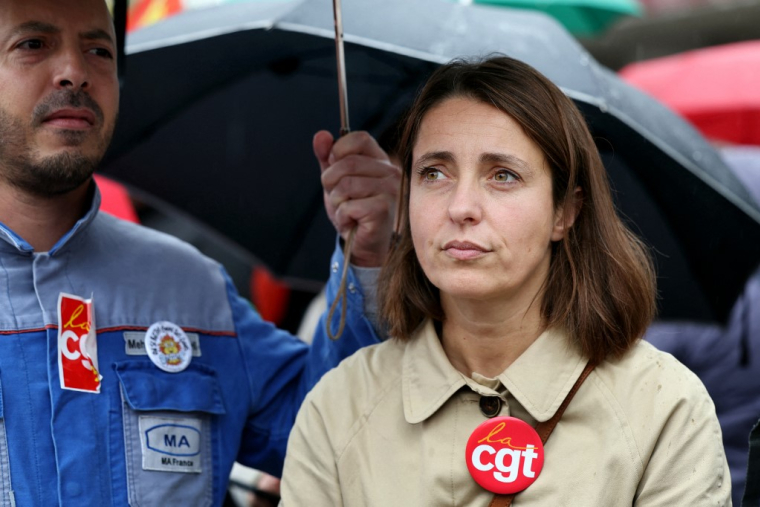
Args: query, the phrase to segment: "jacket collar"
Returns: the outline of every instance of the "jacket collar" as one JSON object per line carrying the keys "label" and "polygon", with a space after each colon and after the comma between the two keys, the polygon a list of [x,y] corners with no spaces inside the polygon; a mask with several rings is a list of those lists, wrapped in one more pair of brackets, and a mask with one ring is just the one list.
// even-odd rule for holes
{"label": "jacket collar", "polygon": [[[541,334],[532,345],[497,378],[510,394],[539,422],[546,421],[553,416],[582,372],[587,362],[572,346],[565,332],[555,329],[550,329]],[[446,356],[432,322],[427,320],[406,346],[402,367],[402,381],[404,412],[407,422],[413,424],[421,422],[432,416],[446,401],[465,385],[482,395],[492,395],[492,390],[468,378],[453,367]]]}
{"label": "jacket collar", "polygon": [[[85,215],[77,221],[73,227],[67,233],[62,236],[50,250],[48,254],[53,256],[59,252],[75,238],[83,233],[94,219],[99,209],[101,201],[101,196],[97,185],[93,182],[94,191],[92,193],[92,200],[89,208]],[[0,221],[0,250],[7,252],[14,252],[29,255],[35,252],[33,247],[20,236]]]}

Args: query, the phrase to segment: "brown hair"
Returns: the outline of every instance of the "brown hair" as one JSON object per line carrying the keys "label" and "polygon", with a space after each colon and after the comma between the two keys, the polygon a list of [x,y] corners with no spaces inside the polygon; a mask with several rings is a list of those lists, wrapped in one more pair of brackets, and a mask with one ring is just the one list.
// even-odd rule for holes
{"label": "brown hair", "polygon": [[571,100],[555,85],[529,65],[507,57],[500,56],[472,62],[457,60],[437,69],[421,91],[410,111],[400,140],[399,153],[403,166],[398,238],[381,272],[379,283],[380,312],[392,336],[408,340],[425,318],[444,321],[438,290],[427,278],[419,264],[412,242],[408,213],[412,152],[423,119],[428,111],[449,98],[466,97],[494,106],[517,121],[530,139],[539,146],[551,167],[554,208],[564,207],[566,215],[573,213],[578,200],[574,189],[582,188],[581,206],[574,224],[560,241],[553,243],[549,272],[542,290],[541,311],[547,327],[564,327],[581,352],[592,361],[621,356],[644,332],[655,314],[655,280],[652,262],[646,247],[621,221],[615,211],[606,172],[592,137],[581,114]]}

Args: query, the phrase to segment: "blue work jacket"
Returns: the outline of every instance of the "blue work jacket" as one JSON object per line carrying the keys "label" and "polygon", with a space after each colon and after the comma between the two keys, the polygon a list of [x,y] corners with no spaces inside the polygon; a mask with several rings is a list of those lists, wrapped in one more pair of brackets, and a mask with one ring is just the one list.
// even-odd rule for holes
{"label": "blue work jacket", "polygon": [[[360,289],[349,293],[346,329],[342,338],[334,343],[325,336],[324,315],[311,347],[262,320],[245,300],[241,299],[221,266],[175,238],[97,212],[101,198],[96,190],[90,211],[48,252],[38,252],[12,231],[0,223],[0,506],[103,506],[109,505],[160,506],[221,506],[234,460],[279,476],[288,435],[301,401],[320,376],[359,347],[378,341],[370,322],[362,316],[363,299]],[[102,382],[99,394],[61,389],[59,373],[58,298],[61,293],[92,299],[97,333],[97,353]],[[192,358],[185,370],[172,374],[156,367],[143,347],[147,328],[160,320],[180,325],[194,344]],[[335,294],[341,269],[332,269],[327,295]],[[338,250],[332,261],[333,268],[344,260]],[[352,272],[350,282],[359,285]]]}

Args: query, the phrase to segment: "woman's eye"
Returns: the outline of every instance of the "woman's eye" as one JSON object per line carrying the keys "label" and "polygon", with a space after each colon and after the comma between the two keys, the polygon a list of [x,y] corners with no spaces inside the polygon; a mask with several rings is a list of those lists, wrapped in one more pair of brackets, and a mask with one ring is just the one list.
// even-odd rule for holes
{"label": "woman's eye", "polygon": [[420,170],[422,177],[425,181],[435,181],[445,179],[445,176],[442,171],[431,167],[427,167]]}
{"label": "woman's eye", "polygon": [[512,173],[508,171],[504,170],[499,170],[494,176],[494,180],[498,182],[502,182],[506,183],[508,182],[517,181],[516,176]]}

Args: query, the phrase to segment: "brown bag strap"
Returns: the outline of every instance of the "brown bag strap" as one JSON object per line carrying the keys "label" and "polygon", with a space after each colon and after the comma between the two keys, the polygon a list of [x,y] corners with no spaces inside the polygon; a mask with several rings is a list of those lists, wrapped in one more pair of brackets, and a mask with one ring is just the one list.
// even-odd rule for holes
{"label": "brown bag strap", "polygon": [[[595,365],[589,362],[564,400],[553,417],[550,419],[537,425],[536,430],[543,444],[545,444],[573,398],[583,383],[593,370]],[[495,494],[493,499],[488,507],[510,507],[514,498],[516,493],[508,495]]]}

